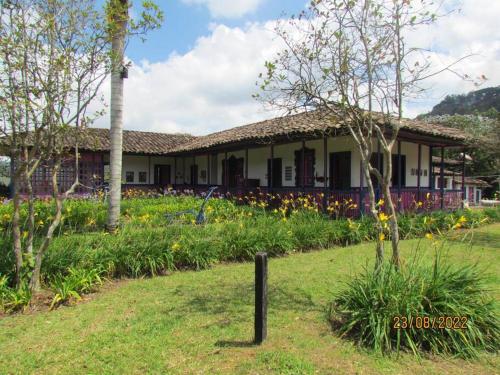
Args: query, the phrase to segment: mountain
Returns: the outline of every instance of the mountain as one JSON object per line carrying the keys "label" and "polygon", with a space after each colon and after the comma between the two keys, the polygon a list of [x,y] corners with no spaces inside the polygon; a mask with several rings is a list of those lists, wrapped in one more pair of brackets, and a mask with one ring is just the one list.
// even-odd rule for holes
{"label": "mountain", "polygon": [[448,95],[438,104],[433,107],[432,111],[427,114],[418,116],[420,117],[427,116],[452,115],[459,114],[461,115],[483,113],[494,109],[500,112],[500,86],[486,88],[460,95]]}

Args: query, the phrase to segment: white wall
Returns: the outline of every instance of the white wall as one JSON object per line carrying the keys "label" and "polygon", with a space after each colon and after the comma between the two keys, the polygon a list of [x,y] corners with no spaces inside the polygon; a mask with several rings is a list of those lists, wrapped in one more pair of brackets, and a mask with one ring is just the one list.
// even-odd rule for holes
{"label": "white wall", "polygon": [[[351,187],[360,187],[360,155],[354,142],[349,136],[341,136],[343,137],[328,138],[327,145],[327,173],[329,174],[329,163],[330,153],[351,151]],[[276,145],[274,148],[274,158],[282,158],[282,181],[283,187],[291,187],[295,186],[295,151],[301,150],[302,142],[292,142],[294,143]],[[271,156],[270,146],[264,146],[257,148],[250,148],[248,152],[249,158],[249,166],[248,179],[260,179],[260,186],[267,186],[268,182],[267,169],[267,159]],[[410,142],[401,142],[401,154],[406,156],[406,187],[417,187],[418,145]],[[306,148],[315,149],[315,160],[314,173],[316,177],[324,177],[324,164],[323,157],[324,153],[323,146],[324,144],[322,139],[306,141]],[[428,187],[429,181],[429,146],[421,145],[421,167],[420,186],[424,188]],[[217,153],[217,184],[223,185],[223,180],[221,164],[224,159],[224,153]],[[228,152],[227,157],[229,158],[234,155],[237,158],[244,158],[245,154],[244,150],[233,152]],[[285,172],[287,167],[291,167],[292,171],[292,179],[287,181],[285,178]],[[324,187],[324,182],[315,181],[315,187]],[[397,146],[392,152],[397,155]],[[412,169],[415,170],[412,176]],[[384,159],[384,163],[388,162]]]}
{"label": "white wall", "polygon": [[[126,171],[134,172],[134,181],[128,184],[141,184],[145,185],[150,184],[154,184],[154,175],[155,165],[170,165],[171,171],[171,180],[173,183],[174,173],[174,158],[172,157],[151,156],[123,155],[122,168],[122,179],[123,183],[126,183]],[[139,172],[146,172],[146,182],[139,182]],[[109,161],[109,157],[105,158],[105,162]]]}

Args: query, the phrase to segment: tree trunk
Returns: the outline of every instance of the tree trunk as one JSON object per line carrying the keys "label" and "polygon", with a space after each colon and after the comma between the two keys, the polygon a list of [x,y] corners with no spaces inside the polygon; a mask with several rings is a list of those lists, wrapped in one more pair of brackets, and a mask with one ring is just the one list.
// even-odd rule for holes
{"label": "tree trunk", "polygon": [[383,226],[378,215],[378,211],[376,206],[376,202],[375,193],[371,179],[369,169],[367,164],[370,161],[366,160],[363,160],[362,165],[365,178],[369,195],[370,208],[370,212],[375,221],[375,225],[377,229],[376,249],[376,253],[375,270],[378,271],[381,267],[383,263],[384,259],[384,242],[382,238],[383,232]]}
{"label": "tree trunk", "polygon": [[384,194],[386,198],[387,205],[389,216],[389,226],[391,238],[392,252],[392,262],[398,270],[400,266],[399,241],[399,230],[397,216],[397,212],[393,202],[391,196],[390,188],[388,184],[384,184]]}
{"label": "tree trunk", "polygon": [[16,288],[20,288],[22,283],[21,276],[22,268],[23,264],[22,247],[21,237],[20,222],[20,214],[21,198],[19,194],[19,174],[12,175],[13,197],[13,210],[12,227],[13,247],[15,259],[15,278],[14,283]]}
{"label": "tree trunk", "polygon": [[125,46],[125,39],[127,24],[127,0],[121,0],[122,5],[125,5],[124,9],[125,15],[118,17],[114,20],[115,24],[112,28],[114,31],[112,37],[112,62],[111,85],[110,120],[110,140],[111,144],[110,159],[110,189],[107,227],[110,232],[115,232],[119,224],[120,214],[121,193],[122,159],[123,108],[123,88],[124,84],[122,75],[124,50]]}

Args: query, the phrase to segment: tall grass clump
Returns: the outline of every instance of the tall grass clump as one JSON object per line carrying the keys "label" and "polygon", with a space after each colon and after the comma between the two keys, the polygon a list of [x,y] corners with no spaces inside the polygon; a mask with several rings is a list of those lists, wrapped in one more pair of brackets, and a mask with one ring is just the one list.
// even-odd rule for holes
{"label": "tall grass clump", "polygon": [[495,352],[500,348],[500,330],[497,307],[487,288],[487,276],[476,264],[468,265],[452,265],[440,255],[436,255],[433,263],[425,262],[419,258],[412,263],[397,270],[389,263],[384,264],[379,271],[367,268],[360,274],[352,278],[341,292],[336,295],[329,309],[329,318],[333,326],[341,335],[352,339],[360,346],[385,354],[395,351],[408,350],[418,356],[423,353],[444,354],[467,358],[476,357],[480,350]]}

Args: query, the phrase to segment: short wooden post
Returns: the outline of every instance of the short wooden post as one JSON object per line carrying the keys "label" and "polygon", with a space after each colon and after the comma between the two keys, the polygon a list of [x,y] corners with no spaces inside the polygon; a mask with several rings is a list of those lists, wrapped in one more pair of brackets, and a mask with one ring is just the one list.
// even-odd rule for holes
{"label": "short wooden post", "polygon": [[254,340],[255,344],[260,344],[266,339],[267,333],[267,276],[268,270],[267,253],[260,252],[255,255],[255,320],[254,324],[255,330],[255,338]]}

